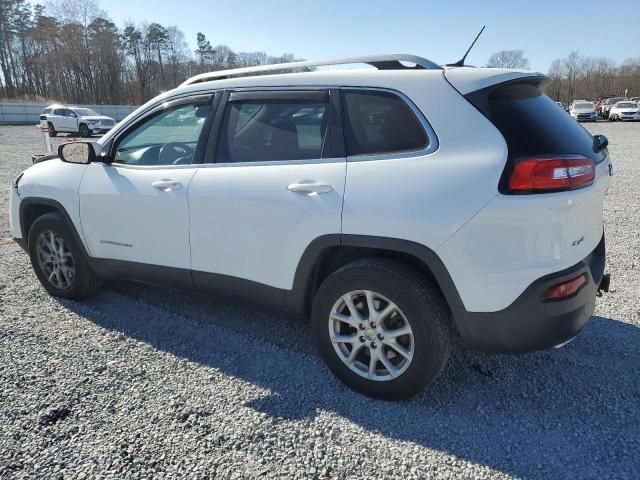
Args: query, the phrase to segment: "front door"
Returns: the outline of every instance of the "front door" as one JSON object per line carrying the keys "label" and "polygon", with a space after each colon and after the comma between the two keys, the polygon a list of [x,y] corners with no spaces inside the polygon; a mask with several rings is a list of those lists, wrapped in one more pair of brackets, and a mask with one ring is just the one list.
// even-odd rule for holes
{"label": "front door", "polygon": [[212,113],[212,96],[208,95],[194,100],[183,99],[174,104],[163,105],[117,137],[109,154],[111,163],[92,163],[87,169],[80,188],[80,214],[83,233],[92,257],[183,269],[190,269],[189,232],[189,215],[187,197],[189,184],[196,171],[192,161],[203,147],[206,120]]}
{"label": "front door", "polygon": [[[244,285],[227,278],[233,277],[285,290],[291,290],[296,269],[304,251],[311,242],[320,236],[340,233],[346,166],[344,152],[337,147],[334,124],[339,123],[338,112],[332,101],[328,90],[267,91],[231,93],[221,116],[222,120],[217,136],[215,152],[208,151],[203,165],[194,176],[189,189],[192,265],[194,279],[200,287],[222,286],[228,289],[229,285]],[[244,286],[256,285],[248,282]]]}

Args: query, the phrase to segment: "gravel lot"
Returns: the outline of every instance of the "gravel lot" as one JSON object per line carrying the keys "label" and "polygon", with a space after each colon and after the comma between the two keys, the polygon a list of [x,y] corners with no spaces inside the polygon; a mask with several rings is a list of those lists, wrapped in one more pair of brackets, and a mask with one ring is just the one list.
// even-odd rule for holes
{"label": "gravel lot", "polygon": [[39,134],[34,127],[0,127],[0,478],[258,478],[606,478],[640,479],[640,124],[599,123],[586,128],[608,136],[616,173],[605,204],[608,257],[607,269],[612,275],[612,292],[599,299],[595,315],[581,336],[563,349],[521,356],[493,356],[470,353],[457,344],[449,367],[431,390],[406,403],[376,402],[349,391],[335,380],[314,352],[307,323],[249,307],[215,301],[204,295],[125,282],[111,283],[98,296],[81,303],[50,298],[39,285],[26,256],[8,237],[8,189],[10,181],[30,164],[30,154],[42,149]]}

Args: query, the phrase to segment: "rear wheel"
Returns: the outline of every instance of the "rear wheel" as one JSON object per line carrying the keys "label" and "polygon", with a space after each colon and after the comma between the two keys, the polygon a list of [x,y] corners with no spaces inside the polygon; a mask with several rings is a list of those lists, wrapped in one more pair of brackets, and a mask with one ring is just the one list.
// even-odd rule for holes
{"label": "rear wheel", "polygon": [[449,354],[448,311],[438,290],[423,276],[402,264],[392,261],[372,259],[354,262],[336,271],[323,282],[314,300],[312,317],[315,340],[321,355],[334,374],[348,386],[364,394],[381,399],[406,399],[420,392],[436,378],[446,364]]}
{"label": "rear wheel", "polygon": [[55,137],[57,136],[57,132],[51,122],[48,122],[48,132],[50,137]]}
{"label": "rear wheel", "polygon": [[90,268],[79,245],[75,240],[70,228],[62,216],[58,213],[48,213],[36,219],[30,229],[28,239],[28,245],[31,263],[35,273],[41,283],[50,294],[59,297],[75,299],[84,298],[94,294],[102,285],[102,281]]}

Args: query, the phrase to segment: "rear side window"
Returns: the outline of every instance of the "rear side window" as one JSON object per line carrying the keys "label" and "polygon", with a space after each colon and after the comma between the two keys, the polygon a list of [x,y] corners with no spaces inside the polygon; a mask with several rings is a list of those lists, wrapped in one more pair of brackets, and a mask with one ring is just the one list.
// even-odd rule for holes
{"label": "rear side window", "polygon": [[422,150],[428,146],[428,137],[419,120],[409,106],[398,96],[389,92],[361,90],[343,90],[342,95],[345,135],[347,146],[348,156],[359,155],[384,154],[399,152]]}
{"label": "rear side window", "polygon": [[322,158],[329,122],[329,102],[315,99],[289,99],[276,97],[270,98],[235,101],[228,103],[225,113],[217,155],[217,162],[225,163],[242,162],[283,161],[314,159]]}
{"label": "rear side window", "polygon": [[501,86],[488,91],[483,90],[467,95],[467,99],[483,112],[502,134],[508,144],[510,164],[521,157],[528,157],[537,155],[578,154],[591,158],[598,163],[605,157],[601,152],[593,152],[593,138],[590,133],[539,90],[536,85],[525,83],[515,83]]}
{"label": "rear side window", "polygon": [[56,109],[52,112],[56,115],[60,116],[64,116],[65,114],[65,109]]}
{"label": "rear side window", "polygon": [[52,109],[48,108],[46,108],[45,110],[44,108],[43,114],[47,114],[51,113]]}

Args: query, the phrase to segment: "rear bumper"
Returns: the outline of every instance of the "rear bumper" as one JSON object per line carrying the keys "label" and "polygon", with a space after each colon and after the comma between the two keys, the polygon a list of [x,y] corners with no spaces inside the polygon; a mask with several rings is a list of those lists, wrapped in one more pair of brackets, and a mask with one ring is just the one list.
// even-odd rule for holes
{"label": "rear bumper", "polygon": [[[530,285],[509,307],[497,312],[468,312],[462,307],[454,307],[453,311],[459,331],[465,344],[471,349],[503,353],[520,353],[548,349],[563,344],[576,336],[590,318],[594,310],[596,293],[604,272],[605,264],[605,240],[604,235],[593,252],[577,264],[565,270],[542,277]],[[544,293],[552,286],[560,282],[576,277],[582,273],[586,274],[588,280],[575,295],[565,300],[553,301],[543,300]]]}

